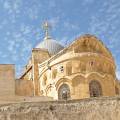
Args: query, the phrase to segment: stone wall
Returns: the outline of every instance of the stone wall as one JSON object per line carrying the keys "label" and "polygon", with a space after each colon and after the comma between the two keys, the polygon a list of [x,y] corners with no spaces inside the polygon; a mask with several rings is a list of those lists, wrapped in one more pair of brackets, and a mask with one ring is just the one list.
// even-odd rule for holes
{"label": "stone wall", "polygon": [[60,101],[42,102],[32,102],[20,103],[12,104],[0,105],[0,120],[120,120],[120,97],[105,97],[103,98],[95,98],[79,100],[65,101]]}
{"label": "stone wall", "polygon": [[34,90],[33,81],[29,80],[27,80],[17,79],[15,82],[15,91],[16,95],[25,96],[34,96]]}
{"label": "stone wall", "polygon": [[[90,91],[90,83],[93,81],[97,81],[100,86],[102,93],[101,91],[102,96],[115,96],[116,94],[115,87],[117,90],[119,95],[119,89],[120,89],[116,82],[115,68],[116,70],[115,64],[113,58],[109,56],[109,51],[104,51],[104,47],[103,45],[99,45],[99,41],[95,40],[91,40],[89,37],[84,39],[81,43],[81,40],[75,41],[75,42],[72,46],[72,48],[70,48],[61,55],[57,54],[56,57],[54,57],[50,58],[49,63],[48,61],[41,64],[39,64],[39,81],[40,85],[39,90],[40,95],[49,96],[55,98],[53,99],[58,99],[58,91],[62,84],[66,84],[69,86],[71,99],[78,99],[89,98],[91,93],[94,93]],[[89,45],[83,46],[83,45],[82,42],[87,44],[89,43]],[[94,46],[95,44],[99,47],[98,48]],[[97,51],[99,48],[99,52]],[[93,50],[94,47],[96,48]],[[83,50],[78,50],[81,49]]]}
{"label": "stone wall", "polygon": [[[13,103],[28,102],[35,102],[48,101],[53,101],[53,98],[44,96],[18,96],[14,95],[16,96],[3,96],[5,97],[1,96],[0,97],[0,104],[4,104]],[[0,118],[0,120],[1,120],[1,119]]]}
{"label": "stone wall", "polygon": [[0,96],[6,96],[15,95],[15,70],[14,65],[4,64],[0,64]]}

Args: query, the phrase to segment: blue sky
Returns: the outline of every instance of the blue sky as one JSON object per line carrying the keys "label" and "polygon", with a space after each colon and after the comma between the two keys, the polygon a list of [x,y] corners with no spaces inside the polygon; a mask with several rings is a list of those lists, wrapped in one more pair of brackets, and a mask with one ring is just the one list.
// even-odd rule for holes
{"label": "blue sky", "polygon": [[118,0],[0,0],[0,64],[10,63],[16,65],[17,75],[19,74],[27,62],[30,56],[32,48],[36,46],[39,42],[43,40],[44,34],[41,26],[44,21],[48,20],[52,25],[51,35],[57,40],[64,44],[67,42],[68,44],[72,42],[76,37],[87,33],[95,35],[104,42],[106,46],[110,49],[115,59],[117,67],[117,76],[120,78],[120,41],[120,1]]}

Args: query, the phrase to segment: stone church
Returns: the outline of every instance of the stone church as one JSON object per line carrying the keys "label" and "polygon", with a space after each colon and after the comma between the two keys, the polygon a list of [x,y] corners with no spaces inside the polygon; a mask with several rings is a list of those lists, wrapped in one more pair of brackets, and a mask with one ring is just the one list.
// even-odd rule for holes
{"label": "stone church", "polygon": [[[19,79],[15,80],[14,86],[15,88],[15,94],[21,96],[46,96],[51,97],[55,100],[70,99],[68,100],[75,99],[82,99],[91,97],[110,96],[115,96],[120,94],[120,84],[117,78],[116,77],[116,67],[114,59],[111,53],[108,49],[102,42],[101,40],[94,36],[89,34],[84,35],[75,39],[69,46],[65,47],[55,40],[50,36],[48,31],[49,25],[46,21],[44,25],[45,31],[45,36],[42,42],[38,43],[38,45],[34,48],[32,50],[31,56],[27,64],[23,73]],[[13,84],[12,81],[11,84]]]}

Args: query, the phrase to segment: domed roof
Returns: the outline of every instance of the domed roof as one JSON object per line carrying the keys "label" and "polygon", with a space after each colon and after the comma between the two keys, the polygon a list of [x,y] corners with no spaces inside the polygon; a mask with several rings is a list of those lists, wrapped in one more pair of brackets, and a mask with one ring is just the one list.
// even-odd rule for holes
{"label": "domed roof", "polygon": [[58,52],[64,48],[60,43],[55,40],[52,39],[49,35],[49,31],[48,31],[50,27],[51,27],[47,21],[45,23],[44,21],[43,27],[45,31],[45,36],[44,40],[37,45],[36,48],[47,49],[50,55],[53,55],[58,53]]}
{"label": "domed roof", "polygon": [[44,40],[37,45],[36,48],[47,49],[50,54],[52,55],[56,54],[61,50],[64,48],[60,43],[55,40],[54,40],[50,37],[46,37],[48,38],[44,38]]}

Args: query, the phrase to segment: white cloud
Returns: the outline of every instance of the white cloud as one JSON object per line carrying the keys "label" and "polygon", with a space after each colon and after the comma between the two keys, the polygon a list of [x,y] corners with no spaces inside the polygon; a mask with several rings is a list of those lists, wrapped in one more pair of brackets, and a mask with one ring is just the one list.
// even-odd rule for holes
{"label": "white cloud", "polygon": [[49,3],[49,7],[52,8],[56,7],[56,1],[54,0],[50,0]]}
{"label": "white cloud", "polygon": [[83,0],[82,3],[82,5],[86,5],[91,4],[96,0]]}
{"label": "white cloud", "polygon": [[32,30],[33,29],[29,26],[24,25],[26,24],[22,24],[20,27],[20,32],[22,32],[22,34],[29,34]]}
{"label": "white cloud", "polygon": [[68,29],[67,30],[71,29],[74,30],[78,30],[79,28],[79,26],[75,24],[68,22],[64,22],[64,27]]}
{"label": "white cloud", "polygon": [[120,71],[117,71],[116,74],[118,80],[120,80]]}
{"label": "white cloud", "polygon": [[69,33],[71,31],[78,31],[79,30],[79,26],[77,24],[67,21],[66,21],[62,24],[64,25],[64,29],[67,30],[65,31]]}
{"label": "white cloud", "polygon": [[3,2],[3,7],[9,14],[13,13],[11,14],[15,13],[19,13],[21,11],[19,10],[22,4],[22,0],[15,0],[13,1],[7,0]]}
{"label": "white cloud", "polygon": [[10,9],[11,7],[11,6],[9,1],[5,1],[3,5],[5,9]]}
{"label": "white cloud", "polygon": [[57,17],[55,17],[48,19],[49,24],[50,23],[53,30],[56,30],[57,25],[59,24],[60,19],[57,15]]}
{"label": "white cloud", "polygon": [[64,46],[67,46],[69,44],[69,40],[68,37],[62,37],[64,38],[60,39],[60,43]]}
{"label": "white cloud", "polygon": [[16,77],[19,78],[21,74],[22,74],[24,70],[23,71],[24,66],[20,64],[19,63],[16,67]]}
{"label": "white cloud", "polygon": [[27,14],[30,19],[34,20],[38,18],[39,16],[39,12],[40,12],[37,6],[35,5],[31,6],[33,7],[27,8],[26,12],[25,10],[25,14]]}
{"label": "white cloud", "polygon": [[8,43],[9,47],[7,47],[8,52],[9,52],[8,56],[10,55],[11,60],[14,62],[16,62],[20,60],[24,62],[26,62],[28,60],[29,56],[29,54],[32,48],[32,43],[31,45],[30,39],[31,35],[33,35],[32,31],[34,31],[32,26],[22,25],[24,24],[20,25],[20,29],[13,31],[12,31],[10,35],[11,35],[11,39],[9,39],[9,33],[8,31],[8,36],[6,37],[7,45]]}
{"label": "white cloud", "polygon": [[3,55],[0,57],[5,58],[7,57],[7,54],[1,54]]}
{"label": "white cloud", "polygon": [[22,0],[5,0],[1,3],[1,7],[2,6],[5,13],[5,16],[7,12],[7,17],[6,21],[9,22],[13,23],[14,24],[15,23],[17,19],[20,15],[22,8],[21,10],[22,4]]}
{"label": "white cloud", "polygon": [[93,15],[91,18],[90,27],[89,29],[90,33],[93,33],[99,36],[101,36],[101,38],[102,38],[106,37],[108,42],[108,48],[110,44],[111,49],[112,48],[118,48],[119,45],[120,47],[119,37],[120,33],[120,29],[117,27],[120,25],[119,20],[120,22],[120,13],[119,15],[120,7],[119,8],[120,4],[120,3],[112,0],[109,1],[105,1],[102,6],[101,4],[101,9],[99,9],[97,14]]}

